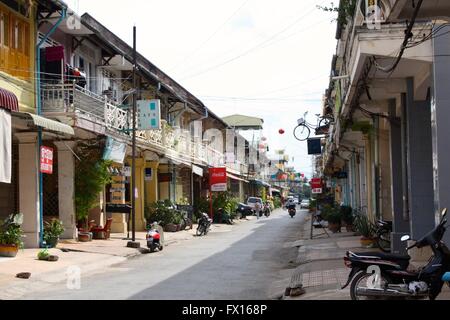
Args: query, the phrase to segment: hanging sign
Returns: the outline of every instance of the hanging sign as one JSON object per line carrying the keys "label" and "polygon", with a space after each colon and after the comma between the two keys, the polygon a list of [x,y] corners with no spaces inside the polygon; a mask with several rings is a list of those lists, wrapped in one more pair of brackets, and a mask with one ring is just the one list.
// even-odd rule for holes
{"label": "hanging sign", "polygon": [[40,152],[40,172],[46,174],[53,174],[53,149],[48,147],[42,146]]}
{"label": "hanging sign", "polygon": [[126,154],[127,149],[127,145],[124,143],[120,142],[109,136],[108,136],[104,152],[103,159],[105,160],[109,160],[119,164],[123,164]]}
{"label": "hanging sign", "polygon": [[138,130],[161,130],[161,115],[160,100],[139,100],[137,103],[138,114],[137,115],[137,124]]}
{"label": "hanging sign", "polygon": [[211,191],[214,192],[222,192],[227,191],[227,173],[226,168],[210,168],[209,170],[210,182]]}
{"label": "hanging sign", "polygon": [[320,178],[315,178],[311,180],[311,188],[314,189],[321,189],[323,185],[322,184],[322,179]]}

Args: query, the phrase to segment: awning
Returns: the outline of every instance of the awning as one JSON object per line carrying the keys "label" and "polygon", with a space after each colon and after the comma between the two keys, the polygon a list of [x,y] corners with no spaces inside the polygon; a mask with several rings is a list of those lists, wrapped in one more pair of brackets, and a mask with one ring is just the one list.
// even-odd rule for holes
{"label": "awning", "polygon": [[233,180],[247,182],[245,183],[249,183],[250,182],[246,180],[242,178],[241,178],[229,173],[227,173],[227,177]]}
{"label": "awning", "polygon": [[197,175],[201,177],[203,177],[203,169],[200,167],[193,165],[192,166],[192,172]]}
{"label": "awning", "polygon": [[75,135],[74,129],[70,126],[57,121],[53,120],[40,116],[30,113],[17,112],[12,115],[28,119],[29,119],[33,121],[34,125],[56,132],[63,133],[70,135]]}
{"label": "awning", "polygon": [[19,105],[17,96],[13,93],[5,89],[1,88],[0,89],[0,107],[7,109],[14,112],[18,112],[19,110]]}

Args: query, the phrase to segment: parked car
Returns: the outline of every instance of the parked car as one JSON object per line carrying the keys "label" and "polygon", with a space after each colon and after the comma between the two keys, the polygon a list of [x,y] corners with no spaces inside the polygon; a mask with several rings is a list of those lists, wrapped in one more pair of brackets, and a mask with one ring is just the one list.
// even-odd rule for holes
{"label": "parked car", "polygon": [[257,209],[258,206],[259,208],[259,213],[262,214],[263,214],[263,210],[264,206],[263,201],[261,198],[253,197],[249,197],[247,201],[247,205],[250,206],[254,211],[256,215]]}
{"label": "parked car", "polygon": [[300,204],[301,209],[308,209],[310,205],[310,200],[306,199],[304,199]]}

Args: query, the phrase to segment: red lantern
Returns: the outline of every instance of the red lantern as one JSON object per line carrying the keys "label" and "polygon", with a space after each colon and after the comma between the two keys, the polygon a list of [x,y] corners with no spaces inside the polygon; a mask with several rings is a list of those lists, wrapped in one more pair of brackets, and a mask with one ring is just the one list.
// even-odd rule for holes
{"label": "red lantern", "polygon": [[285,130],[281,129],[279,130],[279,134],[283,135],[285,132]]}

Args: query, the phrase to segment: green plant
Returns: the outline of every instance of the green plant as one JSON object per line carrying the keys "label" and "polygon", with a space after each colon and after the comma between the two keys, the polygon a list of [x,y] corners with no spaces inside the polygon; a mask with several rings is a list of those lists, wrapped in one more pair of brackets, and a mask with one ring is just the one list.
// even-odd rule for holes
{"label": "green plant", "polygon": [[108,169],[112,162],[108,161],[102,159],[102,155],[99,146],[93,146],[83,143],[78,146],[77,153],[80,159],[80,160],[76,162],[75,181],[75,203],[77,220],[85,223],[87,230],[88,226],[88,221],[89,211],[97,206],[97,201],[99,193],[103,190],[106,185],[111,182],[111,174]]}
{"label": "green plant", "polygon": [[309,209],[312,210],[316,210],[317,208],[317,200],[311,200],[310,202]]}
{"label": "green plant", "polygon": [[355,217],[354,225],[356,229],[357,232],[363,237],[371,239],[375,234],[375,226],[365,214],[357,214]]}
{"label": "green plant", "polygon": [[163,201],[158,201],[146,207],[144,211],[147,222],[150,223],[158,222],[162,227],[166,226],[168,224],[173,224],[171,223],[179,224],[182,220],[180,215],[178,214],[170,200],[165,200]]}
{"label": "green plant", "polygon": [[49,254],[48,249],[44,249],[40,251],[39,250],[38,256],[37,254],[39,260],[47,260],[50,255],[50,252]]}
{"label": "green plant", "polygon": [[44,236],[44,242],[49,243],[58,238],[64,233],[65,229],[63,224],[60,220],[56,219],[52,219],[51,222],[45,222]]}
{"label": "green plant", "polygon": [[330,6],[323,6],[317,5],[317,8],[324,11],[331,12],[337,12],[338,16],[337,21],[339,25],[344,26],[347,24],[349,18],[351,18],[354,16],[357,2],[357,0],[340,0],[339,5],[335,7],[334,2],[330,2]]}
{"label": "green plant", "polygon": [[274,208],[277,209],[282,207],[282,203],[280,198],[278,197],[274,197],[273,202]]}
{"label": "green plant", "polygon": [[329,222],[329,223],[336,224],[340,224],[342,220],[342,214],[339,207],[334,206],[336,205],[325,204],[322,208],[321,214],[322,218]]}
{"label": "green plant", "polygon": [[12,214],[3,222],[0,228],[0,245],[13,245],[19,248],[23,248],[23,242],[22,240],[23,236],[23,232],[21,226],[23,222],[23,214]]}
{"label": "green plant", "polygon": [[352,207],[348,206],[341,206],[340,209],[342,216],[342,220],[348,225],[353,225],[354,221],[355,217],[354,219],[353,211]]}

